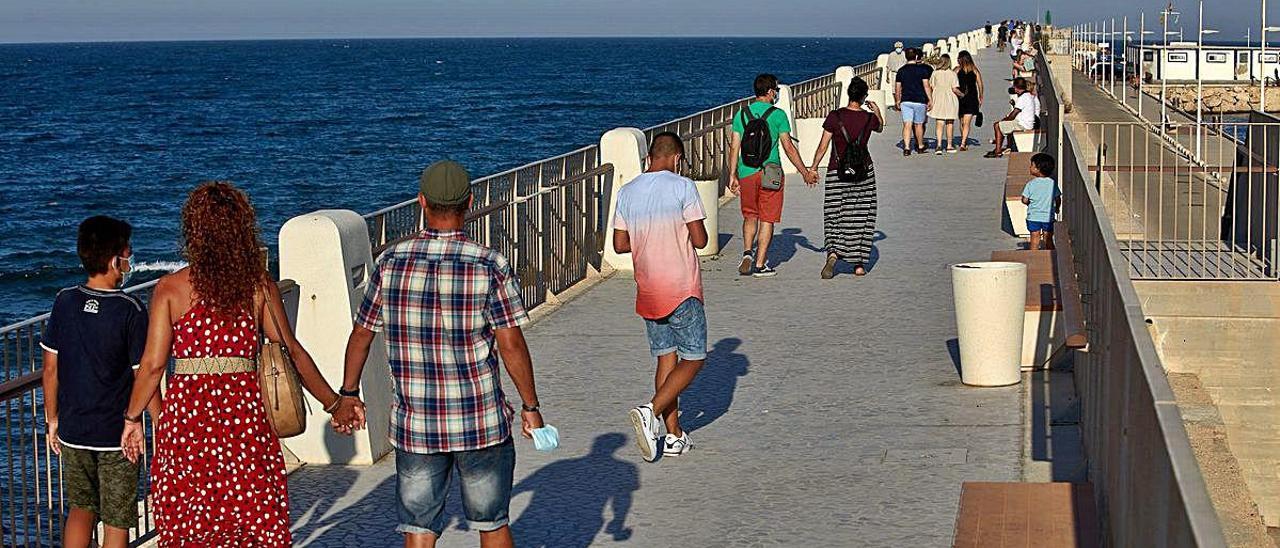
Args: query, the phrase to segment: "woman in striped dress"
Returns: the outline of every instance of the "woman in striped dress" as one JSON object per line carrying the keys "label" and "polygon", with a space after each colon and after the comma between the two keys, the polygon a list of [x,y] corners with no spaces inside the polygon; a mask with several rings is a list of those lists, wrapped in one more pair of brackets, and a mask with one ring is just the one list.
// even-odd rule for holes
{"label": "woman in striped dress", "polygon": [[[883,115],[878,105],[867,101],[868,83],[856,76],[848,86],[848,105],[830,112],[823,124],[824,132],[816,152],[811,169],[816,170],[833,141],[835,145],[829,160],[825,182],[824,215],[825,247],[828,257],[820,274],[823,279],[834,278],[836,262],[842,260],[853,265],[855,276],[865,275],[872,248],[877,206],[874,168],[866,145],[871,132],[881,132],[884,124]],[[842,176],[839,169],[841,157],[864,158],[866,163],[855,171],[857,176]],[[850,153],[851,140],[862,152]]]}

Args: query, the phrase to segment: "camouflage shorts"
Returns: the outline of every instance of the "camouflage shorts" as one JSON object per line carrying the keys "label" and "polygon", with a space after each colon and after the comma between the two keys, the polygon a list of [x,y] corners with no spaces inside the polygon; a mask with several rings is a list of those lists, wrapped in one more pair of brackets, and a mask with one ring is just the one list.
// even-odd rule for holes
{"label": "camouflage shorts", "polygon": [[69,447],[64,444],[61,448],[61,464],[64,495],[70,506],[94,512],[105,525],[127,530],[137,526],[138,518],[137,508],[139,476],[139,466],[128,461],[121,451],[96,451]]}

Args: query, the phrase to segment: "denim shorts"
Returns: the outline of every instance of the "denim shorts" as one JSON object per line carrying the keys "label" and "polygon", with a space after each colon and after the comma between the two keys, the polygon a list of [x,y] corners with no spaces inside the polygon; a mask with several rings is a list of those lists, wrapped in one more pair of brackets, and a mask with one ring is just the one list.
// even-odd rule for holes
{"label": "denim shorts", "polygon": [[515,459],[514,440],[509,439],[503,443],[478,450],[427,454],[410,453],[396,449],[398,516],[399,520],[398,533],[431,533],[440,537],[447,522],[443,512],[451,478],[455,470],[460,479],[461,493],[465,517],[470,527],[481,532],[497,530],[509,524],[508,515],[512,489]]}
{"label": "denim shorts", "polygon": [[691,297],[682,303],[667,317],[658,320],[644,319],[652,356],[659,357],[675,352],[682,360],[703,360],[706,356],[707,328],[703,303],[699,298]]}
{"label": "denim shorts", "polygon": [[904,123],[924,124],[927,120],[927,105],[923,103],[909,102],[903,101],[900,106],[902,119]]}
{"label": "denim shorts", "polygon": [[1027,220],[1027,227],[1029,232],[1053,232],[1053,221],[1042,222]]}

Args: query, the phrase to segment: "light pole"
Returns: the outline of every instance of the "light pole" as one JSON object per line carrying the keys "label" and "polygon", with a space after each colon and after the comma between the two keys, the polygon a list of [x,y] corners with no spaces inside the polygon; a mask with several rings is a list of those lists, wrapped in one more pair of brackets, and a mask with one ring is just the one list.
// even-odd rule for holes
{"label": "light pole", "polygon": [[1138,117],[1142,120],[1142,114],[1144,98],[1143,84],[1145,81],[1146,70],[1145,61],[1145,36],[1149,34],[1154,34],[1154,31],[1149,31],[1145,29],[1145,12],[1140,15],[1140,43],[1138,61],[1138,68],[1139,72],[1138,77],[1139,82],[1138,103]]}
{"label": "light pole", "polygon": [[1161,108],[1161,117],[1160,121],[1161,133],[1164,134],[1167,120],[1167,78],[1168,36],[1175,32],[1168,30],[1169,18],[1171,16],[1177,17],[1180,13],[1173,10],[1172,2],[1162,12],[1161,20],[1163,29],[1163,43],[1158,64],[1161,82],[1161,92],[1160,96]]}
{"label": "light pole", "polygon": [[1203,66],[1205,62],[1205,58],[1203,38],[1205,34],[1213,34],[1219,31],[1204,28],[1203,15],[1203,0],[1198,0],[1198,7],[1197,57],[1196,67],[1197,87],[1196,110],[1196,158],[1200,159],[1203,136],[1202,122],[1203,118]]}
{"label": "light pole", "polygon": [[1127,25],[1127,15],[1123,17],[1123,23],[1121,39],[1122,49],[1122,83],[1121,81],[1122,104],[1127,105],[1127,98],[1128,94],[1127,83],[1127,79],[1128,51],[1129,33]]}

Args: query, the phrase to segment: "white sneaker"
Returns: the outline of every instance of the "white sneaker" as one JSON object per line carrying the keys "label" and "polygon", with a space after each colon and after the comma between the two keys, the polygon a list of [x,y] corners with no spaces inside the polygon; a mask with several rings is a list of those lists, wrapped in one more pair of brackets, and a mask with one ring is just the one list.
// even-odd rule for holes
{"label": "white sneaker", "polygon": [[683,455],[693,447],[687,432],[686,431],[683,436],[677,437],[670,434],[665,434],[663,442],[663,457],[675,457]]}
{"label": "white sneaker", "polygon": [[655,416],[652,407],[648,404],[632,408],[628,414],[636,433],[636,441],[641,451],[643,459],[648,462],[653,462],[658,456],[658,437],[657,432],[658,421]]}

